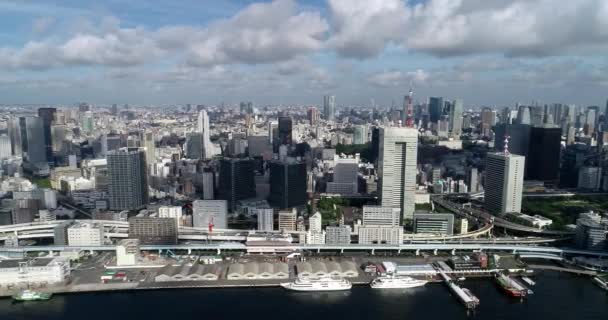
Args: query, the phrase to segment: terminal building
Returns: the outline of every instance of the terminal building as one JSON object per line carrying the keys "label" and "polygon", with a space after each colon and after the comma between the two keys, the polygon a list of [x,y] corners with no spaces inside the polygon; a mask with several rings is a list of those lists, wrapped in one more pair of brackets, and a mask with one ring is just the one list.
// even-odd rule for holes
{"label": "terminal building", "polygon": [[70,271],[69,262],[65,259],[57,257],[53,258],[37,258],[28,260],[26,259],[12,259],[0,261],[0,289],[5,289],[9,286],[20,285],[40,285],[64,283],[69,279]]}
{"label": "terminal building", "polygon": [[452,214],[430,213],[421,213],[417,212],[419,213],[414,213],[413,223],[414,233],[419,234],[423,234],[444,235],[448,236],[453,235],[454,223],[454,217]]}

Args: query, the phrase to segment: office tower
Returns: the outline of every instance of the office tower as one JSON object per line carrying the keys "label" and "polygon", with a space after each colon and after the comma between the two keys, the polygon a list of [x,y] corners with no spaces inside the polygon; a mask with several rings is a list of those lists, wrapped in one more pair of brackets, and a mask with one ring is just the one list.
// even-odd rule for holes
{"label": "office tower", "polygon": [[468,184],[469,190],[471,193],[475,193],[479,191],[478,172],[477,168],[473,167],[472,167],[468,169],[467,174],[467,181],[466,181]]}
{"label": "office tower", "polygon": [[22,156],[23,151],[22,148],[22,142],[20,122],[20,118],[12,118],[8,120],[8,132],[11,142],[12,154],[16,156]]}
{"label": "office tower", "polygon": [[47,163],[45,140],[44,135],[44,127],[42,118],[38,117],[22,117],[19,119],[20,135],[22,144],[21,148],[28,162],[36,164]]}
{"label": "office tower", "polygon": [[278,223],[279,231],[283,232],[284,231],[296,231],[297,213],[296,209],[295,208],[290,210],[285,210],[279,211],[278,216]]}
{"label": "office tower", "polygon": [[146,157],[146,161],[147,165],[151,165],[155,163],[156,161],[156,149],[154,133],[150,132],[146,132],[145,134],[144,132],[144,144]]}
{"label": "office tower", "polygon": [[273,231],[274,229],[274,210],[270,208],[258,208],[257,210],[256,208],[257,218],[257,230],[260,231]]}
{"label": "office tower", "polygon": [[328,95],[324,96],[324,117],[326,121],[334,121],[335,119],[335,96],[331,95]]}
{"label": "office tower", "polygon": [[161,218],[172,218],[176,220],[176,224],[179,226],[183,225],[182,216],[182,207],[180,206],[162,206],[158,208],[158,217]]}
{"label": "office tower", "polygon": [[509,153],[520,155],[527,157],[530,149],[530,139],[532,127],[526,124],[513,124],[509,125],[505,124],[497,124],[495,128],[494,146],[496,150],[500,151],[504,150],[504,146],[505,138],[508,137],[509,149]]}
{"label": "office tower", "polygon": [[530,124],[533,126],[542,126],[543,122],[544,108],[545,107],[536,105],[537,106],[533,106],[529,107],[530,111]]}
{"label": "office tower", "polygon": [[10,157],[11,157],[12,153],[11,140],[9,136],[5,134],[1,134],[3,135],[0,135],[0,160],[6,159]]}
{"label": "office tower", "polygon": [[401,214],[399,208],[392,207],[376,206],[363,206],[362,223],[364,225],[385,226],[394,227],[400,225],[400,216]]}
{"label": "office tower", "polygon": [[203,134],[195,132],[187,133],[186,142],[186,157],[189,159],[203,159]]}
{"label": "office tower", "polygon": [[87,133],[88,134],[92,133],[94,130],[94,116],[92,112],[91,111],[87,111],[82,118],[82,126],[83,132]]}
{"label": "office tower", "polygon": [[490,108],[486,107],[482,109],[481,114],[481,122],[480,126],[481,134],[486,137],[490,136],[491,130],[494,125],[496,121],[496,115],[495,111]]}
{"label": "office tower", "polygon": [[576,228],[575,243],[578,248],[586,250],[602,251],[608,249],[608,219],[602,217],[600,214],[592,212],[588,212],[586,213],[581,213],[576,222]]}
{"label": "office tower", "polygon": [[40,208],[40,201],[37,199],[33,199],[20,199],[14,200],[14,205],[12,209],[12,224],[30,223],[34,221],[37,214]]}
{"label": "office tower", "polygon": [[254,161],[250,159],[222,159],[220,162],[219,199],[226,200],[228,203],[228,208],[231,213],[235,209],[237,201],[242,199],[253,198],[256,196],[254,177],[254,172],[255,168]]}
{"label": "office tower", "polygon": [[309,107],[307,112],[307,116],[309,123],[311,126],[315,126],[318,123],[319,119],[319,112],[317,108],[315,107]]}
{"label": "office tower", "polygon": [[[543,181],[549,184],[556,185],[559,179],[560,158],[561,146],[561,128],[533,127],[530,132],[530,139],[529,150],[526,161],[525,175],[526,179]],[[511,139],[509,143],[511,147]]]}
{"label": "office tower", "polygon": [[454,214],[428,213],[415,213],[413,220],[414,233],[419,234],[423,234],[444,235],[449,236],[453,235],[454,221]]}
{"label": "office tower", "polygon": [[368,142],[368,126],[366,125],[355,125],[354,128],[353,144],[364,144]]}
{"label": "office tower", "polygon": [[441,114],[442,116],[444,106],[444,102],[442,97],[430,97],[429,100],[429,108],[430,122],[432,123],[436,123],[439,121]]}
{"label": "office tower", "polygon": [[212,224],[212,228],[223,229],[227,229],[227,219],[228,207],[227,201],[223,200],[196,200],[192,202],[193,214],[193,226],[200,228],[209,228]]}
{"label": "office tower", "polygon": [[198,132],[202,134],[202,143],[203,155],[202,159],[208,159],[212,158],[214,154],[213,150],[213,146],[210,139],[210,131],[209,118],[205,110],[201,110],[198,115],[197,128]]}
{"label": "office tower", "polygon": [[118,109],[117,104],[112,104],[111,113],[111,114],[115,116],[118,115]]}
{"label": "office tower", "polygon": [[586,113],[583,127],[586,135],[592,135],[595,133],[596,125],[596,109],[592,109],[592,107],[589,107]]}
{"label": "office tower", "polygon": [[272,157],[272,145],[268,141],[268,136],[247,136],[248,155],[251,157]]}
{"label": "office tower", "polygon": [[380,197],[381,197],[381,206],[388,207],[400,208],[401,214],[404,219],[411,219],[414,211],[417,166],[417,148],[418,130],[411,128],[405,128],[389,127],[380,129],[378,169]]}
{"label": "office tower", "polygon": [[206,171],[202,173],[203,179],[203,199],[206,200],[213,200],[215,197],[215,176],[214,172]]}
{"label": "office tower", "polygon": [[120,149],[108,152],[107,157],[107,164],[109,179],[108,193],[110,209],[119,211],[126,210],[133,210],[138,209],[144,206],[148,203],[148,187],[147,168],[144,149],[138,148],[122,148]]}
{"label": "office tower", "polygon": [[350,226],[344,225],[339,226],[327,226],[325,230],[325,244],[351,244],[351,230]]}
{"label": "office tower", "polygon": [[79,104],[79,112],[82,113],[89,111],[90,111],[90,105],[84,102],[80,103]]}
{"label": "office tower", "polygon": [[600,167],[596,167],[584,166],[579,169],[578,176],[578,181],[577,188],[582,189],[594,191],[599,191],[601,186],[602,168]]}
{"label": "office tower", "polygon": [[358,171],[359,159],[358,157],[352,158],[341,158],[335,154],[334,159],[335,167],[334,165],[333,181],[327,183],[327,193],[347,195],[352,195],[358,193]]}
{"label": "office tower", "polygon": [[293,123],[292,125],[293,119],[289,116],[280,116],[278,120],[278,132],[279,144],[282,145],[291,145],[293,141],[292,140],[292,131]]}
{"label": "office tower", "polygon": [[270,175],[269,179],[270,185],[270,190],[269,203],[273,206],[281,209],[301,206],[305,205],[307,200],[306,187],[306,164],[303,162],[298,162],[289,158],[286,162],[277,161],[273,161],[269,163]]}
{"label": "office tower", "polygon": [[453,137],[457,137],[461,135],[462,129],[462,123],[463,103],[463,99],[457,99],[453,101],[451,106],[449,120],[449,129]]}
{"label": "office tower", "polygon": [[486,160],[486,171],[484,188],[485,194],[485,209],[492,213],[520,212],[522,199],[525,162],[525,157],[513,154],[505,153],[488,153]]}
{"label": "office tower", "polygon": [[525,124],[529,125],[531,124],[531,120],[530,109],[528,106],[518,105],[518,110],[516,122],[518,124]]}
{"label": "office tower", "polygon": [[62,157],[67,150],[67,146],[66,142],[67,132],[68,129],[66,125],[62,124],[56,124],[51,126],[51,135],[52,139],[51,143],[52,155]]}
{"label": "office tower", "polygon": [[38,116],[42,119],[44,135],[44,141],[46,149],[47,161],[51,160],[53,156],[52,145],[52,138],[51,125],[53,125],[55,120],[56,108],[38,108]]}
{"label": "office tower", "polygon": [[128,219],[129,225],[129,233],[128,235],[129,239],[138,239],[142,245],[166,245],[177,244],[177,240],[178,230],[176,220],[172,218],[134,217]]}
{"label": "office tower", "polygon": [[270,145],[271,144],[273,144],[274,140],[276,137],[276,132],[278,129],[278,122],[276,121],[269,121],[268,124],[268,132],[267,132]]}

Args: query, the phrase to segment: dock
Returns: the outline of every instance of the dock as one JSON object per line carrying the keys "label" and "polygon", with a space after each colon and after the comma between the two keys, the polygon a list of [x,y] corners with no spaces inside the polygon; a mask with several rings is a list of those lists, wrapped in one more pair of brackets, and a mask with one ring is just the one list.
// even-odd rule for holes
{"label": "dock", "polygon": [[456,296],[467,309],[472,309],[476,308],[479,304],[480,300],[475,296],[466,288],[462,288],[453,281],[451,277],[441,270],[438,270],[439,273],[448,287]]}

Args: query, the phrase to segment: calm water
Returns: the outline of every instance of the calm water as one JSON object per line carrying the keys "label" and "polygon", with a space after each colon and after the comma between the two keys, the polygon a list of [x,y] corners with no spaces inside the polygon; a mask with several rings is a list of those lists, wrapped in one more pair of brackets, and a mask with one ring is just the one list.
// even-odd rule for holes
{"label": "calm water", "polygon": [[443,284],[432,284],[422,288],[399,292],[373,291],[366,287],[355,287],[351,292],[331,293],[291,293],[278,288],[264,289],[233,289],[177,290],[69,295],[59,295],[46,302],[15,303],[7,299],[0,300],[0,319],[74,319],[83,320],[102,319],[106,320],[123,319],[245,319],[319,319],[410,319],[415,318],[428,320],[443,319],[519,319],[608,319],[608,294],[597,287],[587,278],[581,278],[555,273],[545,273],[536,278],[535,294],[522,303],[504,296],[490,279],[466,281],[464,286],[472,290],[481,300],[481,305],[474,314],[469,315]]}

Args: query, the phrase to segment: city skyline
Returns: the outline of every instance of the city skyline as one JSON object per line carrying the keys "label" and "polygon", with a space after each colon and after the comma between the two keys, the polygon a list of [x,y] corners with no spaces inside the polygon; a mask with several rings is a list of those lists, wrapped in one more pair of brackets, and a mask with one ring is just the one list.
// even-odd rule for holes
{"label": "city skyline", "polygon": [[[0,1],[3,28],[0,34],[0,93],[5,104],[72,104],[78,101],[89,101],[99,104],[125,103],[136,104],[182,104],[198,101],[213,104],[234,104],[246,99],[260,105],[303,104],[323,105],[322,95],[336,95],[336,105],[391,105],[392,101],[399,106],[413,82],[414,102],[424,102],[431,96],[463,98],[466,106],[528,104],[534,101],[604,106],[608,64],[602,58],[606,50],[605,22],[608,18],[608,4],[599,0],[583,0],[556,7],[550,1],[484,1],[483,6],[473,0],[448,2],[444,0],[324,1],[277,0],[273,1],[181,1],[169,4],[143,0],[121,3],[110,1],[87,3],[62,0],[49,3]],[[486,30],[502,30],[495,34]]]}

